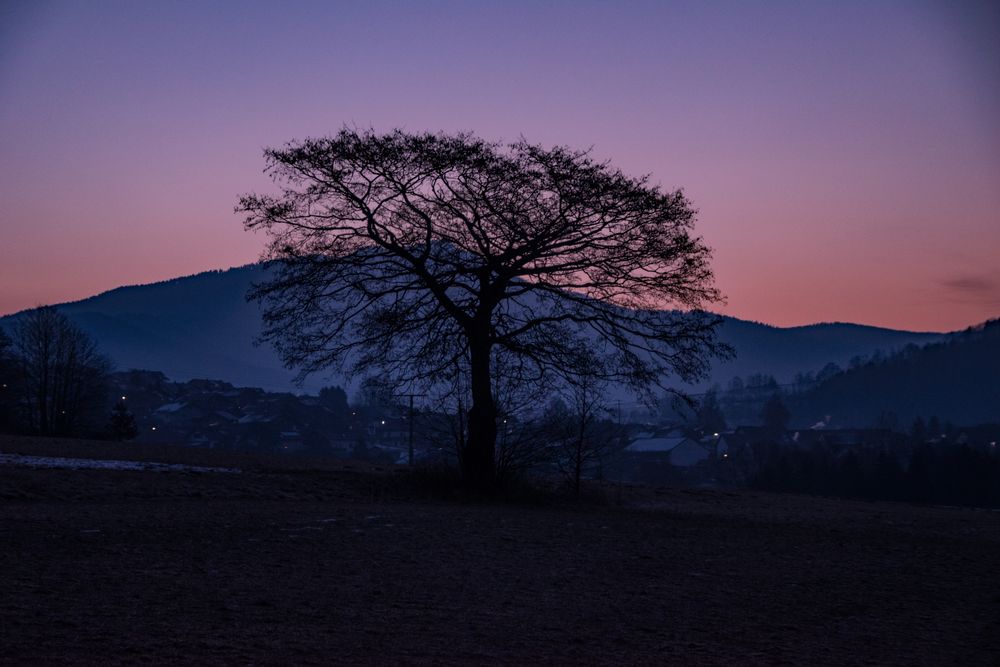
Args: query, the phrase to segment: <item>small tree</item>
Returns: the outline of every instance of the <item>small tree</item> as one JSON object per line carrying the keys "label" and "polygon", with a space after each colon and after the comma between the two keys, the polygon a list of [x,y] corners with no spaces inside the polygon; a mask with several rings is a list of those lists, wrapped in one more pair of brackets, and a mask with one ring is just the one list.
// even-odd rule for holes
{"label": "small tree", "polygon": [[935,415],[933,415],[928,422],[927,427],[928,437],[935,440],[940,438],[944,435],[939,418]]}
{"label": "small tree", "polygon": [[393,394],[393,387],[383,379],[375,377],[366,377],[362,382],[359,390],[355,399],[355,405],[363,410],[368,419],[382,418],[388,415],[395,406],[396,399]]}
{"label": "small tree", "polygon": [[580,350],[589,350],[604,359],[604,379],[621,382],[648,398],[672,376],[688,381],[704,376],[711,356],[730,351],[715,338],[720,319],[700,309],[721,299],[709,268],[710,250],[693,232],[694,210],[680,191],[664,192],[644,178],[632,178],[577,151],[559,147],[548,149],[521,141],[508,145],[487,142],[470,135],[411,135],[398,131],[383,135],[345,129],[332,138],[310,139],[265,151],[269,171],[282,190],[278,196],[247,195],[240,202],[247,229],[268,231],[272,241],[265,257],[274,261],[272,279],[257,286],[251,295],[265,303],[263,339],[276,345],[286,364],[304,374],[335,367],[361,375],[374,372],[395,386],[446,382],[454,370],[466,377],[469,394],[461,460],[464,477],[476,487],[495,484],[499,409],[493,371],[503,365],[512,381],[535,385],[576,373]]}
{"label": "small tree", "polygon": [[719,403],[716,386],[707,391],[698,405],[697,416],[697,423],[698,427],[702,432],[713,433],[724,431],[727,427],[725,416]]}
{"label": "small tree", "polygon": [[320,406],[324,409],[325,417],[322,422],[328,430],[341,431],[346,429],[351,420],[351,410],[345,390],[338,386],[333,387],[325,387],[320,390],[318,397]]}
{"label": "small tree", "polygon": [[339,416],[345,415],[349,410],[347,395],[343,388],[337,386],[332,387],[325,387],[321,389],[318,396],[320,404],[325,408],[329,409]]}
{"label": "small tree", "polygon": [[[549,419],[553,425],[554,443],[558,449],[557,461],[562,472],[569,481],[575,495],[579,497],[582,477],[588,469],[603,462],[610,453],[620,434],[616,424],[607,419],[607,412],[603,409],[607,386],[599,379],[601,374],[593,368],[569,380],[564,391],[565,403],[561,403],[561,410],[551,410]],[[589,360],[588,364],[595,364],[597,360]]]}
{"label": "small tree", "polygon": [[134,439],[138,434],[138,429],[134,415],[128,409],[124,401],[120,400],[115,403],[110,416],[109,425],[109,431],[111,436],[114,440],[121,441]]}
{"label": "small tree", "polygon": [[791,415],[778,393],[773,393],[764,406],[762,413],[763,425],[767,434],[773,438],[778,438],[783,435],[788,425]]}

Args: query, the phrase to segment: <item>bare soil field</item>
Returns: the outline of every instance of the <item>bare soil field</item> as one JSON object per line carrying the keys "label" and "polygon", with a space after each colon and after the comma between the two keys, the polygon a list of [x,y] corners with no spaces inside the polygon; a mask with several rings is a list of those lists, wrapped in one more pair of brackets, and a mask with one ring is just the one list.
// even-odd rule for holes
{"label": "bare soil field", "polygon": [[157,461],[242,468],[240,473],[38,469],[0,465],[0,661],[4,664],[327,664],[331,663],[500,664],[898,664],[955,665],[1000,664],[1000,512],[846,501],[742,492],[604,487],[604,501],[475,502],[424,498],[396,471],[339,463],[127,445],[1,438],[0,453]]}

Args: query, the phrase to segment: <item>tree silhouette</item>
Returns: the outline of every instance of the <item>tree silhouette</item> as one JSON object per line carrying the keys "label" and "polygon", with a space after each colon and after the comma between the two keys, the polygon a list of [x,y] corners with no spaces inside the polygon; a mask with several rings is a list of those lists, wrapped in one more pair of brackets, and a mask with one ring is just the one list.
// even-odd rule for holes
{"label": "tree silhouette", "polygon": [[467,433],[461,458],[464,477],[474,485],[487,486],[495,482],[498,411],[492,378],[499,364],[510,379],[539,386],[556,377],[579,375],[581,354],[602,358],[601,379],[622,382],[649,399],[670,375],[688,381],[705,375],[711,356],[729,352],[715,337],[718,318],[700,309],[721,299],[713,285],[709,249],[693,234],[694,210],[680,191],[664,192],[644,178],[632,178],[582,152],[560,147],[545,149],[522,140],[508,145],[486,142],[470,134],[381,134],[344,129],[331,138],[308,139],[265,151],[268,172],[280,187],[280,195],[245,195],[236,210],[246,213],[245,227],[269,233],[268,259],[275,260],[272,279],[257,286],[251,294],[265,305],[263,339],[274,344],[287,364],[303,375],[332,367],[358,374],[373,372],[397,385],[434,384],[461,374],[468,389]]}
{"label": "tree silhouette", "polygon": [[698,406],[696,416],[697,425],[700,430],[706,433],[716,433],[726,430],[727,426],[726,419],[718,400],[718,389],[714,386],[706,392]]}
{"label": "tree silhouette", "polygon": [[339,417],[344,417],[349,411],[349,406],[346,392],[338,385],[333,387],[325,387],[320,390],[318,397],[321,405],[330,410]]}
{"label": "tree silhouette", "polygon": [[133,414],[128,409],[124,400],[119,400],[115,404],[112,410],[109,421],[109,428],[112,439],[119,441],[130,440],[134,438],[138,435],[138,428]]}
{"label": "tree silhouette", "polygon": [[107,376],[111,368],[111,360],[99,353],[93,340],[52,307],[43,307],[27,312],[14,323],[12,338],[21,415],[28,430],[47,435],[76,435],[89,428],[101,429],[101,423],[89,423],[106,410]]}
{"label": "tree silhouette", "polygon": [[932,439],[939,439],[943,434],[941,425],[938,417],[935,415],[930,418],[927,427],[928,433],[928,437]]}
{"label": "tree silhouette", "polygon": [[791,416],[789,411],[778,393],[774,393],[765,404],[762,413],[763,425],[766,433],[773,438],[777,438],[784,434]]}
{"label": "tree silhouette", "polygon": [[580,497],[581,482],[588,468],[599,466],[611,453],[615,444],[621,436],[621,429],[607,418],[607,412],[603,407],[606,396],[607,385],[601,378],[597,368],[585,368],[599,365],[600,361],[596,359],[584,359],[580,375],[569,379],[562,393],[566,400],[552,401],[547,412],[547,432],[556,451],[556,463],[571,485],[575,496]]}

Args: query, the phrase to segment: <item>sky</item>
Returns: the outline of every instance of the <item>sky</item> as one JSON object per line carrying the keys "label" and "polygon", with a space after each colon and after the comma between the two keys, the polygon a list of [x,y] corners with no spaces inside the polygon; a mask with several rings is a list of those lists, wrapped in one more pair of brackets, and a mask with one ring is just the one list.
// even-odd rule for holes
{"label": "sky", "polygon": [[664,189],[682,188],[699,211],[696,230],[713,249],[717,284],[728,298],[720,312],[781,326],[837,320],[931,332],[959,329],[1000,314],[1000,3],[910,0],[778,2],[260,2],[60,2],[0,0],[0,313],[81,298],[124,284],[143,283],[256,261],[265,239],[245,231],[233,209],[241,193],[269,190],[261,150],[295,139],[332,134],[345,125],[382,130],[473,132],[485,138],[587,148],[631,175],[647,174]]}

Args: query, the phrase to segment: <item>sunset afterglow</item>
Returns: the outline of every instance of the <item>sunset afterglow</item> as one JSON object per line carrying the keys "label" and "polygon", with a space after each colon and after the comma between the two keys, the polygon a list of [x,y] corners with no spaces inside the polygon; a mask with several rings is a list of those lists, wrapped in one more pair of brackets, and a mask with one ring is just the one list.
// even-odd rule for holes
{"label": "sunset afterglow", "polygon": [[471,131],[486,138],[586,147],[630,174],[647,173],[666,189],[683,188],[699,210],[697,230],[715,251],[713,266],[730,315],[781,325],[844,321],[918,330],[953,330],[1000,314],[1000,54],[1000,11],[994,3],[909,2],[865,3],[403,3],[22,3],[5,4],[0,24],[0,313],[88,296],[124,284],[143,283],[256,261],[265,239],[244,232],[233,208],[240,193],[267,190],[261,148],[352,126],[415,131]]}

